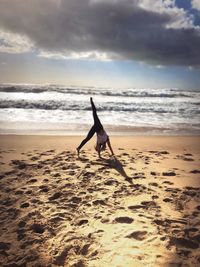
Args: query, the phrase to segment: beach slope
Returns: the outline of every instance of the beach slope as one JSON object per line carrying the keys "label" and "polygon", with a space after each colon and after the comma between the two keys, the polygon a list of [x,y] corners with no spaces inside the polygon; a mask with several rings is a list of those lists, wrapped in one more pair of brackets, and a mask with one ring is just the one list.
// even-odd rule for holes
{"label": "beach slope", "polygon": [[94,140],[86,145],[78,159],[75,150],[83,137],[33,136],[2,136],[0,138],[0,164],[1,168],[0,181],[0,266],[58,266],[95,267],[104,266],[121,267],[200,266],[200,169],[199,165],[200,155],[200,137],[188,136],[167,136],[132,137],[127,136],[110,137],[117,158],[109,156],[108,152],[104,152],[102,161],[98,158],[94,148]]}

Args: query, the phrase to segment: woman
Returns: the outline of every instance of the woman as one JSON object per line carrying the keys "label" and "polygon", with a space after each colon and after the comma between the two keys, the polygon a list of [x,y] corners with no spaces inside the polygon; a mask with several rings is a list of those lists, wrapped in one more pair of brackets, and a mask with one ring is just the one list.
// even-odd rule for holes
{"label": "woman", "polygon": [[88,133],[87,137],[85,138],[77,148],[78,156],[82,147],[92,138],[95,133],[96,133],[97,137],[97,142],[95,148],[98,153],[100,159],[101,157],[100,152],[106,148],[106,143],[107,143],[112,155],[114,155],[110,142],[109,137],[105,131],[98,117],[96,110],[96,109],[91,96],[90,100],[92,108],[94,121],[94,124]]}

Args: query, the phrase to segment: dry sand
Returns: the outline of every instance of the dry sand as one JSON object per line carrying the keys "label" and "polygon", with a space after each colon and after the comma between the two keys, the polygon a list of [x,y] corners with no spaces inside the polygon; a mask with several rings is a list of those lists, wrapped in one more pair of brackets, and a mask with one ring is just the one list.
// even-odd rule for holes
{"label": "dry sand", "polygon": [[75,147],[81,142],[82,137],[22,136],[0,136],[0,164],[1,168],[0,185],[0,266],[36,266],[117,267],[146,267],[166,266],[173,267],[200,266],[200,168],[199,164],[200,156],[200,137],[110,137],[117,159],[109,157],[108,152],[103,153],[104,160],[99,160],[93,148],[94,140],[86,145],[79,160],[75,152]]}

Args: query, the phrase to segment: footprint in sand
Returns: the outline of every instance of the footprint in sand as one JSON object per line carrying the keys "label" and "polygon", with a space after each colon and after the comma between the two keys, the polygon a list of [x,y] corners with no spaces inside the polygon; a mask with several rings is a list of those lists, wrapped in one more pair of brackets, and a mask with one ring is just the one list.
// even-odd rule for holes
{"label": "footprint in sand", "polygon": [[195,159],[191,158],[192,154],[185,154],[183,155],[176,155],[176,158],[174,159],[181,159],[185,161],[195,161],[193,160]]}
{"label": "footprint in sand", "polygon": [[126,217],[119,217],[115,218],[115,220],[114,221],[118,223],[123,223],[130,224],[135,220],[132,218],[128,217],[124,216]]}
{"label": "footprint in sand", "polygon": [[165,155],[169,154],[170,153],[166,151],[162,151],[158,153]]}
{"label": "footprint in sand", "polygon": [[135,239],[139,241],[143,241],[145,239],[148,232],[146,231],[135,231],[133,232],[127,236],[125,237],[127,238],[131,238]]}
{"label": "footprint in sand", "polygon": [[70,200],[70,202],[77,204],[81,203],[82,199],[83,198],[77,197],[72,197]]}
{"label": "footprint in sand", "polygon": [[173,171],[169,171],[167,172],[163,172],[162,175],[165,176],[176,176],[176,173]]}
{"label": "footprint in sand", "polygon": [[92,202],[92,203],[97,206],[98,205],[106,205],[106,202],[104,200],[98,199]]}
{"label": "footprint in sand", "polygon": [[51,170],[47,169],[44,171],[44,174],[50,174],[51,172]]}
{"label": "footprint in sand", "polygon": [[26,226],[26,222],[24,221],[20,221],[18,224],[19,229],[20,228],[24,228]]}
{"label": "footprint in sand", "polygon": [[52,176],[56,178],[61,176],[60,173],[56,173]]}
{"label": "footprint in sand", "polygon": [[163,184],[173,185],[175,183],[168,181],[164,181]]}
{"label": "footprint in sand", "polygon": [[197,174],[199,174],[200,172],[200,170],[193,170],[191,171],[190,172],[190,173]]}
{"label": "footprint in sand", "polygon": [[158,199],[160,197],[156,195],[153,195],[152,197],[153,201],[154,199]]}
{"label": "footprint in sand", "polygon": [[142,201],[141,204],[146,207],[148,208],[149,207],[157,207],[157,205],[155,201]]}
{"label": "footprint in sand", "polygon": [[93,178],[95,174],[94,172],[86,172],[83,174],[83,178]]}
{"label": "footprint in sand", "polygon": [[169,198],[164,198],[163,201],[166,202],[173,202],[173,199]]}
{"label": "footprint in sand", "polygon": [[144,173],[142,172],[138,173],[134,173],[133,176],[134,179],[145,179],[146,178]]}
{"label": "footprint in sand", "polygon": [[158,184],[154,182],[148,184],[151,186],[159,187],[158,186]]}
{"label": "footprint in sand", "polygon": [[[54,265],[55,264],[59,266],[64,266],[65,264],[66,259],[69,253],[72,248],[72,245],[67,246],[69,247],[64,248],[62,252],[58,255],[56,257],[54,261]],[[84,266],[83,264],[82,266]]]}
{"label": "footprint in sand", "polygon": [[31,195],[33,191],[32,190],[28,190],[24,192],[26,193],[24,194]]}
{"label": "footprint in sand", "polygon": [[76,172],[72,170],[73,171],[69,171],[67,174],[71,176],[75,175],[76,173]]}
{"label": "footprint in sand", "polygon": [[52,200],[55,200],[61,197],[62,193],[61,195],[61,192],[57,192],[55,193],[50,197],[49,198],[50,202]]}
{"label": "footprint in sand", "polygon": [[133,206],[129,206],[128,208],[134,211],[135,210],[141,209],[145,209],[145,206],[143,205],[131,205]]}
{"label": "footprint in sand", "polygon": [[105,218],[104,217],[101,221],[101,223],[109,223],[109,219]]}
{"label": "footprint in sand", "polygon": [[195,159],[191,158],[184,157],[183,160],[186,161],[195,161],[193,160]]}
{"label": "footprint in sand", "polygon": [[199,248],[199,243],[189,239],[185,238],[178,238],[175,237],[171,238],[171,242],[170,240],[171,245],[175,245],[179,247],[182,247],[190,249],[195,249]]}
{"label": "footprint in sand", "polygon": [[38,204],[42,204],[43,202],[37,199],[31,199],[31,201],[30,199],[31,203],[36,204],[37,203]]}
{"label": "footprint in sand", "polygon": [[35,161],[39,159],[39,157],[35,156],[34,156],[30,158],[30,160]]}
{"label": "footprint in sand", "polygon": [[27,202],[23,203],[20,205],[20,208],[26,208],[30,206],[31,205]]}
{"label": "footprint in sand", "polygon": [[40,192],[48,192],[49,190],[49,188],[47,186],[43,185],[38,187],[40,188]]}
{"label": "footprint in sand", "polygon": [[26,222],[24,221],[20,221],[18,224],[18,228],[20,228],[16,231],[17,233],[17,237],[18,241],[19,241],[25,238],[26,236],[24,228],[26,226]]}
{"label": "footprint in sand", "polygon": [[31,225],[30,229],[34,231],[36,233],[40,234],[44,233],[45,229],[43,225],[39,223],[35,223]]}
{"label": "footprint in sand", "polygon": [[9,250],[11,246],[11,244],[10,243],[0,242],[0,254],[2,255],[6,255],[7,257],[8,253],[7,255],[7,250]]}
{"label": "footprint in sand", "polygon": [[184,193],[182,194],[193,197],[197,195],[198,191],[197,193],[198,188],[192,187],[185,187],[186,190],[182,192]]}
{"label": "footprint in sand", "polygon": [[20,195],[24,193],[25,192],[21,190],[17,190],[15,193],[15,195]]}
{"label": "footprint in sand", "polygon": [[[89,248],[91,245],[92,244],[88,243],[84,245],[83,246],[80,251],[80,255],[81,254],[85,256],[89,253]],[[81,265],[80,264],[80,266],[81,266]]]}
{"label": "footprint in sand", "polygon": [[110,185],[119,184],[116,180],[109,180],[104,183],[106,185]]}
{"label": "footprint in sand", "polygon": [[77,225],[80,226],[84,225],[88,223],[88,220],[87,219],[83,219],[79,221],[78,220]]}
{"label": "footprint in sand", "polygon": [[24,169],[28,166],[27,165],[25,162],[18,160],[11,160],[12,164],[17,165],[15,166],[19,169]]}
{"label": "footprint in sand", "polygon": [[22,228],[20,228],[16,231],[17,235],[17,240],[19,241],[25,238],[26,237],[25,230]]}
{"label": "footprint in sand", "polygon": [[163,226],[163,227],[167,225],[167,222],[165,220],[159,219],[155,219],[157,220],[153,220],[154,223],[159,226]]}
{"label": "footprint in sand", "polygon": [[184,156],[194,156],[190,153],[185,153]]}
{"label": "footprint in sand", "polygon": [[28,183],[33,183],[37,182],[37,179],[34,178],[30,180],[29,179]]}

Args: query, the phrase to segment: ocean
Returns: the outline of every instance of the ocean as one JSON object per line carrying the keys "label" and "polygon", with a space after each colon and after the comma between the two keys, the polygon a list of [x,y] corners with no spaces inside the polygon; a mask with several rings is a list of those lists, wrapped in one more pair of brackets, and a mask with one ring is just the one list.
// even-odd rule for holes
{"label": "ocean", "polygon": [[187,135],[191,134],[200,135],[200,91],[195,90],[165,89],[144,89],[130,88],[122,89],[74,86],[48,85],[12,84],[0,84],[0,134],[59,134],[63,135],[70,134],[86,134],[92,125],[93,121],[89,98],[92,96],[98,112],[99,117],[106,130],[114,134],[136,134],[145,135],[149,134],[168,135]]}

